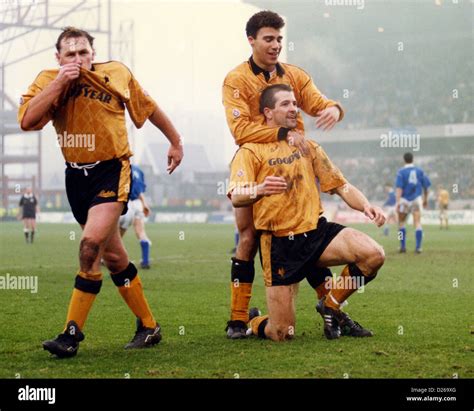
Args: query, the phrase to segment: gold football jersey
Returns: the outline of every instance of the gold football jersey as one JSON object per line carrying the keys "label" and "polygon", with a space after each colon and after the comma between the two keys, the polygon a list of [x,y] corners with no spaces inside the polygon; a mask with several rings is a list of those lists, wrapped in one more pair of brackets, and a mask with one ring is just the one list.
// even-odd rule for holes
{"label": "gold football jersey", "polygon": [[[125,117],[125,107],[129,113],[132,120],[137,128],[141,127],[149,116],[156,110],[157,106],[153,99],[145,92],[127,67],[120,62],[113,61],[104,63],[94,63],[91,71],[81,68],[80,77],[69,84],[67,88],[53,104],[48,113],[30,130],[41,130],[51,119],[55,128],[63,155],[66,161],[80,163],[89,163],[117,158],[129,158],[132,154],[128,140]],[[28,108],[29,102],[52,82],[57,77],[58,69],[41,71],[22,99],[18,114],[18,120],[20,124]]]}

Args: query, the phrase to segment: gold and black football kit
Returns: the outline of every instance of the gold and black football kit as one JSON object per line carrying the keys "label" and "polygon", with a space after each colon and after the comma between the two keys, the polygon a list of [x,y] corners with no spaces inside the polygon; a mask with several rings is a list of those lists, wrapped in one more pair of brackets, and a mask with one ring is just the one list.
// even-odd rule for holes
{"label": "gold and black football kit", "polygon": [[338,168],[334,166],[322,148],[313,141],[309,140],[310,154],[304,157],[285,141],[265,144],[244,144],[237,152],[232,162],[229,194],[244,187],[255,187],[263,182],[266,176],[279,176],[285,178],[288,188],[284,193],[263,197],[253,205],[253,214],[255,227],[260,233],[260,249],[266,286],[279,285],[288,285],[300,281],[316,266],[316,262],[330,242],[344,227],[338,224],[327,222],[323,217],[319,217],[322,212],[317,182],[322,192],[329,192],[346,184],[346,180]]}

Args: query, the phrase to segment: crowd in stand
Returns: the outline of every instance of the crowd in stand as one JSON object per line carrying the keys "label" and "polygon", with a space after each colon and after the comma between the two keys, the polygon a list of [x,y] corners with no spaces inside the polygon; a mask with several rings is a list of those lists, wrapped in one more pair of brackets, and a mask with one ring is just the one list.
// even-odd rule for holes
{"label": "crowd in stand", "polygon": [[[429,156],[427,157],[419,157],[416,162],[426,173],[429,177],[432,183],[431,189],[435,191],[440,184],[451,193],[451,199],[470,199],[474,198],[474,181],[473,177],[474,163],[474,157],[470,156]],[[379,158],[338,158],[336,157],[332,159],[339,167],[349,181],[363,191],[367,197],[373,201],[383,201],[386,197],[384,190],[384,184],[389,183],[394,184],[397,171],[401,166],[399,158]]]}

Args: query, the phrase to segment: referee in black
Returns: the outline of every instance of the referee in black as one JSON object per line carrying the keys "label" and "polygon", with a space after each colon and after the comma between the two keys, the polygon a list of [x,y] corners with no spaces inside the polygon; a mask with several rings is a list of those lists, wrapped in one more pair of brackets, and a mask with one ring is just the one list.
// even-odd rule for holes
{"label": "referee in black", "polygon": [[30,187],[27,187],[25,191],[20,200],[19,205],[22,209],[21,214],[23,222],[24,228],[24,232],[26,243],[33,243],[36,225],[36,215],[39,211],[38,202]]}

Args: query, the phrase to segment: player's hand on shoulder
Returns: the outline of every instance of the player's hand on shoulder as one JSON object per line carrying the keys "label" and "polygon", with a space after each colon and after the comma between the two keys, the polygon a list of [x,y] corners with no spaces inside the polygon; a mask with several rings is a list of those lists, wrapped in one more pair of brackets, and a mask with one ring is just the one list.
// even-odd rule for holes
{"label": "player's hand on shoulder", "polygon": [[289,145],[291,146],[295,146],[302,154],[304,156],[309,154],[309,147],[304,135],[304,134],[299,131],[295,130],[290,130],[287,135],[286,139]]}
{"label": "player's hand on shoulder", "polygon": [[332,129],[340,117],[341,112],[337,106],[332,106],[318,112],[317,115],[318,119],[316,123],[317,128],[321,128],[324,130],[328,130]]}
{"label": "player's hand on shoulder", "polygon": [[70,82],[76,79],[80,76],[80,69],[81,65],[77,63],[69,63],[62,65],[59,70],[59,72],[56,78],[56,81],[60,83],[60,84],[64,86],[68,84]]}
{"label": "player's hand on shoulder", "polygon": [[276,176],[267,176],[262,184],[257,187],[257,195],[270,196],[268,195],[281,194],[287,190],[287,184],[285,178]]}
{"label": "player's hand on shoulder", "polygon": [[386,221],[386,217],[383,211],[380,207],[371,205],[370,204],[365,207],[364,208],[364,214],[374,222],[377,226],[378,227],[382,226],[385,222]]}

